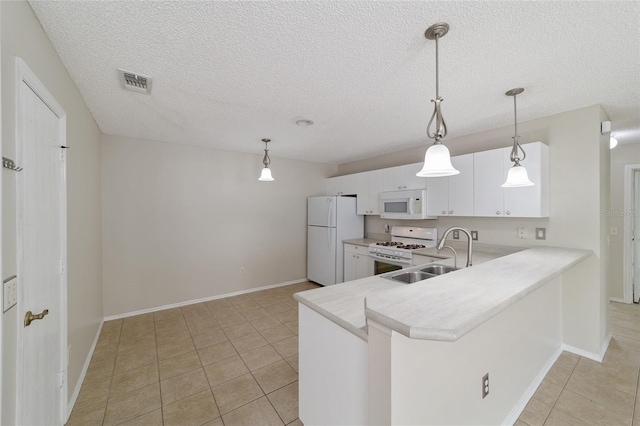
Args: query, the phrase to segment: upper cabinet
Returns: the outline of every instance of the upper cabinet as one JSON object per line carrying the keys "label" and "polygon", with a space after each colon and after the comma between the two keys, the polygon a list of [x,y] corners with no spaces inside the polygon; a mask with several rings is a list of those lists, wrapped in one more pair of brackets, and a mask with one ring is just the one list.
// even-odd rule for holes
{"label": "upper cabinet", "polygon": [[380,215],[380,195],[382,191],[383,179],[383,170],[376,170],[363,173],[358,173],[359,179],[359,187],[357,203],[357,214],[370,215]]}
{"label": "upper cabinet", "polygon": [[360,179],[359,174],[353,174],[351,175],[347,175],[335,177],[327,179],[326,183],[327,187],[327,195],[356,195],[360,186]]}
{"label": "upper cabinet", "polygon": [[415,176],[422,167],[421,163],[407,165],[383,169],[383,191],[409,190],[418,189],[423,189],[427,187],[427,178]]}
{"label": "upper cabinet", "polygon": [[505,181],[508,171],[514,164],[509,160],[511,148],[505,148],[481,152],[474,154],[474,216],[495,217],[549,217],[549,150],[548,146],[539,142],[522,145],[527,157],[520,163],[526,168],[529,178],[536,185],[527,187],[505,188],[501,186]]}
{"label": "upper cabinet", "polygon": [[422,166],[420,163],[336,177],[327,179],[327,194],[332,195],[357,195],[357,213],[365,215],[380,215],[380,196],[381,192],[427,188],[427,215],[432,216],[526,217],[549,217],[549,147],[539,141],[522,145],[527,157],[521,163],[526,169],[530,179],[536,184],[530,187],[502,188],[509,170],[513,164],[509,159],[511,148],[504,148],[451,157],[452,164],[461,173],[454,176],[435,178],[420,178],[415,176]]}
{"label": "upper cabinet", "polygon": [[467,154],[459,156],[452,157],[451,160],[453,167],[461,172],[457,175],[447,177],[427,178],[427,214],[430,216],[474,216],[474,154]]}

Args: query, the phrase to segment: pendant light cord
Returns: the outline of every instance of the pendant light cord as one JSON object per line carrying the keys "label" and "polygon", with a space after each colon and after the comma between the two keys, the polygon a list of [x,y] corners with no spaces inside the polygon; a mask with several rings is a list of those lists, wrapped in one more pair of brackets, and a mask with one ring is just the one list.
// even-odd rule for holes
{"label": "pendant light cord", "polygon": [[[447,133],[446,123],[445,122],[441,112],[440,105],[443,99],[439,95],[439,52],[438,48],[439,34],[435,34],[436,54],[436,99],[431,101],[434,103],[434,110],[427,126],[427,136],[435,140],[436,143],[440,143],[440,139],[445,137]],[[436,119],[435,130],[432,134],[430,131],[434,118]]]}

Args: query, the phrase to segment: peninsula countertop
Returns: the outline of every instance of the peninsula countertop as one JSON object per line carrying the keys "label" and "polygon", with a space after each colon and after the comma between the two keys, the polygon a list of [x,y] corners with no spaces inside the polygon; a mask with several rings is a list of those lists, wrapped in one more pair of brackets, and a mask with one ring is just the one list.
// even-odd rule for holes
{"label": "peninsula countertop", "polygon": [[[593,251],[567,248],[545,247],[536,247],[505,256],[485,253],[481,257],[484,263],[474,262],[475,266],[408,285],[398,283],[376,276],[294,294],[295,299],[366,341],[366,317],[410,338],[428,340],[455,341],[590,255]],[[459,264],[463,260],[459,252]],[[474,251],[474,261],[477,255]]]}

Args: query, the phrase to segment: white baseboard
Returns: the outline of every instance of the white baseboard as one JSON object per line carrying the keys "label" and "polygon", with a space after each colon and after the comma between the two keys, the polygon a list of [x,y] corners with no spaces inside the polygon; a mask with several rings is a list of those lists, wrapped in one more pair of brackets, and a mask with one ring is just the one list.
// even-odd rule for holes
{"label": "white baseboard", "polygon": [[548,360],[517,403],[507,417],[502,423],[504,425],[513,425],[517,420],[533,395],[562,352],[564,345],[561,345]]}
{"label": "white baseboard", "polygon": [[610,297],[610,301],[615,302],[628,304],[630,303],[621,298]]}
{"label": "white baseboard", "polygon": [[612,339],[612,335],[610,332],[609,334],[601,346],[599,353],[595,353],[591,352],[565,344],[562,345],[562,349],[575,354],[601,363],[603,359],[611,339]]}
{"label": "white baseboard", "polygon": [[134,316],[154,312],[200,303],[218,299],[224,298],[270,289],[294,284],[308,281],[307,278],[258,287],[225,294],[202,298],[155,307],[106,317],[105,316],[104,321],[109,321]]}
{"label": "white baseboard", "polygon": [[90,363],[91,359],[96,347],[104,322],[105,320],[101,321],[97,330],[96,335],[93,342],[86,359],[82,370],[79,378],[75,385],[74,390],[68,403],[67,416],[67,421],[68,421],[80,392],[83,383]]}

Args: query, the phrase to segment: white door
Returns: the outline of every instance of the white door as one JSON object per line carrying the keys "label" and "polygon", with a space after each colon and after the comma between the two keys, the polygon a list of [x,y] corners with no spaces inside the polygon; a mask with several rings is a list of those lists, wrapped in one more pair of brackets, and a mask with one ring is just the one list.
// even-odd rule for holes
{"label": "white door", "polygon": [[633,301],[637,303],[640,301],[640,214],[637,212],[640,212],[640,170],[636,170],[634,176],[634,195],[635,203],[634,228],[633,234],[634,242],[634,267],[633,274],[634,272],[633,281]]}
{"label": "white door", "polygon": [[308,226],[307,274],[308,279],[322,285],[331,285],[336,283],[336,228]]}
{"label": "white door", "polygon": [[[24,63],[19,59],[18,101],[16,135],[17,155],[24,170],[18,174],[17,187],[19,309],[21,325],[19,329],[18,390],[18,422],[24,425],[44,425],[63,424],[66,420],[66,358],[65,354],[66,339],[66,207],[64,150],[60,147],[65,144],[65,121],[64,112]],[[28,312],[38,316],[28,325]]]}

